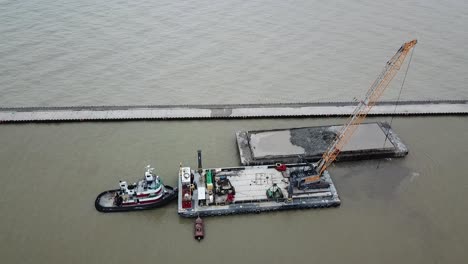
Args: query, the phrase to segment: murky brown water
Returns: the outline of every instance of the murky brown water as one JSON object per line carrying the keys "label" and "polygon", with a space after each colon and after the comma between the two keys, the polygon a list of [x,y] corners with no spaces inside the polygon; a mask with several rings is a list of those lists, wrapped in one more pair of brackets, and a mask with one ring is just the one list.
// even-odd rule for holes
{"label": "murky brown water", "polygon": [[[175,203],[161,209],[143,212],[108,214],[98,213],[94,208],[94,198],[101,191],[116,187],[119,179],[137,179],[142,176],[145,164],[153,164],[167,184],[175,184],[179,162],[196,166],[196,149],[204,149],[204,166],[233,166],[239,164],[234,132],[239,129],[260,129],[340,123],[345,119],[279,119],[212,121],[129,122],[4,125],[0,127],[0,163],[1,173],[0,196],[0,254],[4,263],[180,263],[192,261],[196,263],[288,263],[294,261],[313,263],[462,263],[468,258],[468,205],[465,200],[468,189],[468,170],[466,142],[468,138],[468,123],[464,117],[395,118],[393,128],[409,147],[410,153],[405,159],[340,163],[330,169],[342,199],[342,207],[335,209],[291,211],[254,215],[206,218],[207,237],[201,244],[192,239],[192,220],[178,218]],[[370,121],[381,121],[387,118],[371,118]]]}

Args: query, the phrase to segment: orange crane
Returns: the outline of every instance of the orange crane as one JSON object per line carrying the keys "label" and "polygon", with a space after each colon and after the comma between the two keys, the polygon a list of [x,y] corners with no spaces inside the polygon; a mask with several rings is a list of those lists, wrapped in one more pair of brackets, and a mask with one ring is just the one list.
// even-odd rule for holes
{"label": "orange crane", "polygon": [[363,121],[373,106],[374,106],[398,71],[401,67],[408,53],[417,44],[417,39],[403,44],[396,53],[386,64],[382,72],[374,82],[366,94],[364,99],[360,102],[346,123],[341,128],[334,140],[325,152],[320,160],[319,160],[315,169],[316,173],[312,175],[305,177],[298,181],[298,185],[306,185],[315,183],[319,181],[323,173],[336,159],[343,148],[348,142],[358,127]]}

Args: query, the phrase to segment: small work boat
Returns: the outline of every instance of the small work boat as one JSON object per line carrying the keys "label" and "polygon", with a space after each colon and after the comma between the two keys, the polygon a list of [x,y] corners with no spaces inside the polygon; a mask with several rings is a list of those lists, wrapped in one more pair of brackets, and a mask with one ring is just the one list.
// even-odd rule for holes
{"label": "small work boat", "polygon": [[199,217],[195,220],[194,233],[194,238],[198,240],[199,241],[204,238],[204,224],[202,219],[198,216]]}
{"label": "small work boat", "polygon": [[154,169],[149,166],[146,167],[145,178],[129,186],[126,181],[120,181],[120,188],[103,192],[96,197],[95,204],[95,208],[101,212],[117,212],[143,210],[151,209],[163,206],[176,199],[178,194],[178,189],[167,185],[164,185],[160,177],[154,174]]}

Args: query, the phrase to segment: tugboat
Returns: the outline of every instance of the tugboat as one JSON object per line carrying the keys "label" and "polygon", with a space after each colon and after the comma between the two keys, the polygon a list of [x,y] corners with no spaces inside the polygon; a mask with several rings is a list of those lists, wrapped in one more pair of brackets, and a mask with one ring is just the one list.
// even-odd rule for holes
{"label": "tugboat", "polygon": [[120,181],[119,186],[120,188],[103,192],[96,197],[95,204],[95,208],[100,212],[117,212],[143,210],[155,208],[163,206],[176,199],[178,192],[176,188],[163,184],[159,176],[158,176],[153,173],[154,169],[149,164],[146,168],[144,179],[143,179],[129,186],[126,181]]}

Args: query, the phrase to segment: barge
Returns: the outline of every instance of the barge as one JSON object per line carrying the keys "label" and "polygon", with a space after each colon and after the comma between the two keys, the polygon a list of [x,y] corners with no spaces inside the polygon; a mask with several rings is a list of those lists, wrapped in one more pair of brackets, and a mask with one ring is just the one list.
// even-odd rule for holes
{"label": "barge", "polygon": [[293,209],[338,207],[341,202],[333,181],[327,171],[324,172],[319,183],[314,183],[313,187],[302,185],[301,179],[315,173],[315,164],[306,163],[265,165],[261,166],[248,166],[201,169],[201,151],[198,155],[199,164],[198,169],[180,166],[179,171],[178,190],[179,194],[178,203],[178,214],[183,217],[214,216],[254,213]]}
{"label": "barge", "polygon": [[119,185],[119,189],[105,191],[98,195],[95,201],[95,207],[97,211],[106,213],[109,212],[115,212],[134,211],[151,209],[163,206],[176,199],[177,197],[177,189],[167,185],[164,185],[160,177],[153,173],[154,168],[151,168],[148,164],[144,178],[136,183],[130,185],[125,181],[120,181]]}
{"label": "barge", "polygon": [[[236,135],[241,164],[246,166],[272,164],[279,162],[294,163],[298,163],[305,159],[309,161],[318,161],[342,128],[342,124],[335,125],[281,129],[242,131],[238,131]],[[408,155],[408,148],[397,134],[388,123],[382,122],[360,123],[355,132],[350,139],[347,145],[342,148],[340,154],[338,161],[348,161],[368,159],[389,158],[400,158]]]}

